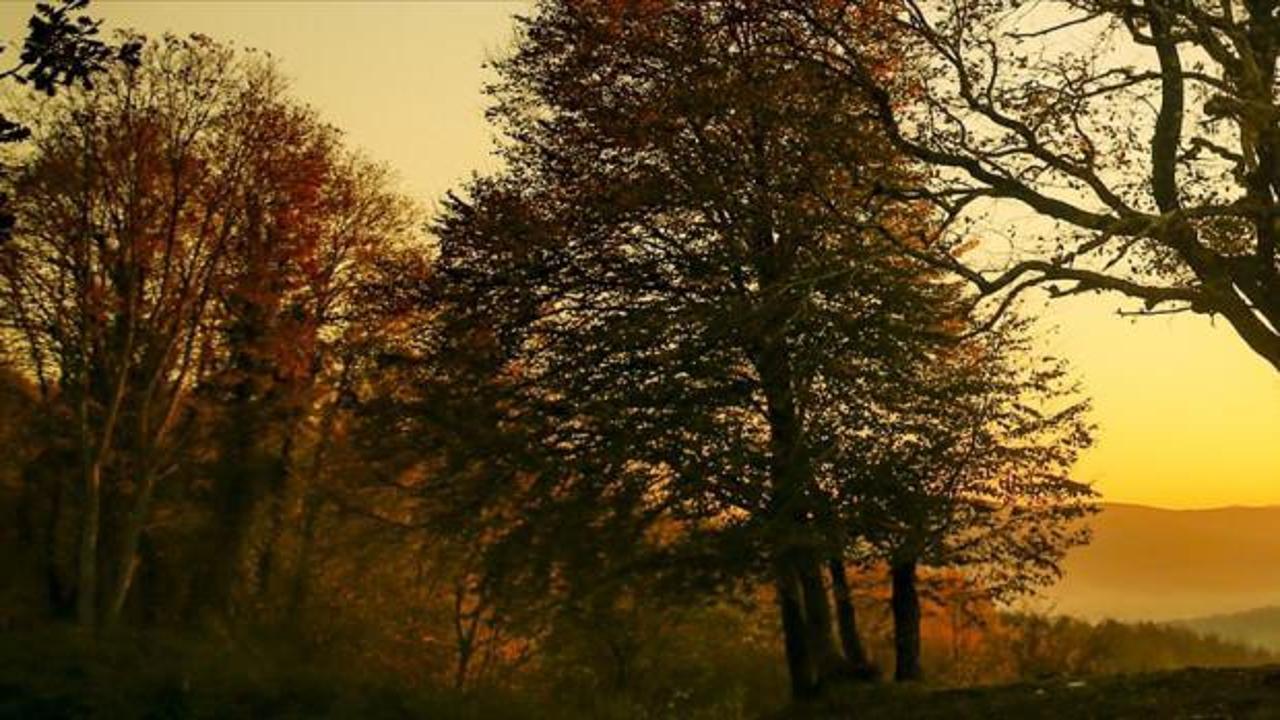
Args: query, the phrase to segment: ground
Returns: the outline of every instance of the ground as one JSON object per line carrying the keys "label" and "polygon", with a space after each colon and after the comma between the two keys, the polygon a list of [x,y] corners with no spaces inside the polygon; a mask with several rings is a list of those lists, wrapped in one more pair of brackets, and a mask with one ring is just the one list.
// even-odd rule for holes
{"label": "ground", "polygon": [[1280,719],[1280,667],[1196,669],[1136,675],[1051,680],[999,687],[944,689],[886,684],[843,688],[823,703],[775,711],[727,701],[699,708],[659,707],[641,709],[593,693],[590,705],[575,704],[557,693],[535,698],[528,691],[465,693],[399,684],[368,667],[325,664],[313,657],[279,654],[273,656],[208,641],[197,643],[185,637],[126,636],[93,640],[71,633],[22,634],[0,631],[0,720],[188,720],[229,718],[403,720],[722,720],[1060,720],[1064,719],[1215,720]]}
{"label": "ground", "polygon": [[860,720],[990,720],[1017,719],[1054,720],[1058,719],[1229,720],[1280,718],[1280,666],[1242,669],[1209,669],[1195,668],[1169,672],[1091,678],[1076,680],[1061,679],[1007,686],[964,689],[932,690],[886,686],[850,690],[823,704],[789,710],[774,716],[774,720],[810,720],[848,718]]}

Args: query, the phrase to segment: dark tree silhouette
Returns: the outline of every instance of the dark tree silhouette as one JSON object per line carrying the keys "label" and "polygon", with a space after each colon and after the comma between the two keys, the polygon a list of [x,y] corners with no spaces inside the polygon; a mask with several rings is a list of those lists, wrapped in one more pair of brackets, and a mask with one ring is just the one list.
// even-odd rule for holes
{"label": "dark tree silhouette", "polygon": [[[636,519],[674,518],[684,532],[674,547],[701,552],[701,568],[740,576],[765,572],[776,584],[794,692],[804,698],[838,677],[855,673],[836,638],[827,560],[842,548],[819,467],[841,436],[818,423],[858,421],[854,406],[873,403],[909,376],[924,347],[944,339],[943,327],[958,310],[953,289],[882,241],[883,226],[903,234],[922,221],[918,208],[885,202],[878,183],[906,182],[906,171],[875,130],[874,117],[845,84],[828,82],[804,63],[779,62],[773,51],[780,38],[761,2],[670,3],[546,2],[524,25],[516,53],[501,64],[494,116],[507,135],[507,173],[471,183],[465,198],[453,198],[440,225],[442,279],[466,325],[490,329],[519,399],[506,404],[508,413],[542,417],[538,446],[553,449],[561,467],[541,471],[544,494],[600,511],[586,526],[595,538],[611,518],[634,534]],[[828,401],[847,406],[843,416],[821,411]]]}
{"label": "dark tree silhouette", "polygon": [[[935,244],[912,252],[964,275],[985,293],[1015,294],[1038,285],[1057,296],[1114,291],[1142,302],[1140,313],[1188,311],[1223,317],[1254,352],[1280,370],[1280,133],[1277,88],[1278,28],[1275,2],[1150,1],[1136,4],[1106,0],[1046,5],[984,2],[935,3],[909,0],[887,3],[882,10],[896,18],[886,30],[904,57],[891,85],[875,72],[876,57],[862,45],[864,2],[781,0],[775,6],[787,26],[804,25],[785,53],[802,55],[866,93],[897,149],[936,168],[927,195],[951,218]],[[990,198],[1013,200],[1037,212],[1047,229],[1018,228],[1013,259],[1006,268],[983,268],[960,262],[949,250],[972,234],[965,223],[991,208]]]}
{"label": "dark tree silhouette", "polygon": [[854,491],[846,506],[861,541],[872,548],[870,559],[890,569],[896,648],[896,679],[920,679],[920,603],[916,577],[919,568],[962,571],[974,591],[993,601],[1009,601],[1060,578],[1060,563],[1067,550],[1088,540],[1087,518],[1093,511],[1094,492],[1069,476],[1078,454],[1092,443],[1092,429],[1087,420],[1088,403],[1080,399],[1061,362],[1033,354],[1023,322],[1011,322],[961,341],[936,357],[925,379],[891,407],[882,419],[878,440],[863,453],[866,478],[845,485]]}

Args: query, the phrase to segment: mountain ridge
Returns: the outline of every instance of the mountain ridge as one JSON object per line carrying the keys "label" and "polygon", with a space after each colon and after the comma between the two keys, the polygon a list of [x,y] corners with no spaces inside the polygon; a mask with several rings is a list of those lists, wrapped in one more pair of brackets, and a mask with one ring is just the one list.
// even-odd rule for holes
{"label": "mountain ridge", "polygon": [[1118,501],[1105,501],[1097,503],[1099,508],[1126,508],[1171,513],[1205,513],[1235,511],[1280,511],[1280,503],[1273,504],[1253,505],[1242,504],[1215,506],[1199,508],[1171,508],[1134,502]]}
{"label": "mountain ridge", "polygon": [[1280,505],[1219,507],[1202,509],[1172,509],[1129,503],[1101,503],[1101,511],[1089,521],[1093,531],[1093,542],[1069,552],[1063,564],[1064,578],[1045,592],[1034,609],[1095,619],[1142,620],[1170,622],[1236,613],[1280,605]]}

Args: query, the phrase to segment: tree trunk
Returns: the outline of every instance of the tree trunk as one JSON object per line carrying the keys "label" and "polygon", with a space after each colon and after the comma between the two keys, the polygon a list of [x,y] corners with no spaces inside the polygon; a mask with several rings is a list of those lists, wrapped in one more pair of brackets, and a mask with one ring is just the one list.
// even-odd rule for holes
{"label": "tree trunk", "polygon": [[[322,418],[319,435],[309,466],[309,471],[302,479],[303,492],[301,496],[299,544],[291,575],[291,583],[287,604],[290,618],[296,621],[306,602],[311,574],[311,561],[315,544],[316,526],[322,506],[320,488],[328,454],[332,445],[340,404],[335,400],[329,404]],[[339,397],[350,390],[352,363],[344,360],[341,373],[332,391]]]}
{"label": "tree trunk", "polygon": [[781,564],[778,593],[794,699],[810,698],[820,694],[824,684],[839,678],[848,668],[835,638],[830,599],[823,581],[820,557],[814,546],[821,540],[813,522],[815,495],[801,416],[795,398],[791,357],[786,338],[775,337],[762,340],[755,362],[767,406],[766,414],[770,432],[770,470],[775,488],[769,513],[778,521],[780,536],[776,539]]}
{"label": "tree trunk", "polygon": [[48,618],[61,621],[74,621],[76,617],[76,557],[79,535],[72,534],[68,543],[68,528],[78,529],[79,518],[76,513],[71,485],[75,480],[66,476],[68,466],[65,456],[46,449],[22,468],[23,497],[19,505],[22,517],[20,525],[23,537],[19,544],[37,552]]}
{"label": "tree trunk", "polygon": [[864,646],[861,641],[857,625],[855,608],[845,566],[839,559],[829,559],[828,566],[835,603],[838,629],[843,650],[854,679],[873,679],[875,673],[868,659]]}
{"label": "tree trunk", "polygon": [[782,622],[784,645],[791,688],[792,699],[798,701],[811,699],[817,695],[818,683],[810,651],[800,582],[794,569],[784,559],[777,562],[777,576],[775,580],[775,591]]}
{"label": "tree trunk", "polygon": [[823,686],[841,679],[848,675],[848,664],[836,641],[830,597],[823,579],[821,565],[815,553],[811,550],[803,553],[799,569],[800,582],[803,592],[807,636],[820,691]]}
{"label": "tree trunk", "polygon": [[86,462],[84,477],[84,487],[83,510],[81,521],[78,566],[77,601],[77,620],[81,626],[92,627],[96,624],[97,614],[97,579],[98,543],[100,531],[101,499],[101,464],[96,458]]}
{"label": "tree trunk", "polygon": [[201,615],[206,623],[225,626],[232,624],[244,595],[243,591],[252,570],[253,538],[257,517],[264,495],[266,468],[258,443],[266,428],[261,409],[257,407],[249,381],[242,381],[233,389],[230,421],[225,429],[218,471],[215,482],[214,508],[216,512],[210,538],[212,555],[208,559],[208,573]]}
{"label": "tree trunk", "polygon": [[285,611],[291,603],[293,580],[299,572],[289,565],[302,557],[301,544],[305,532],[307,499],[311,492],[309,475],[295,459],[296,439],[301,421],[297,416],[289,419],[279,453],[273,487],[266,501],[269,513],[264,545],[260,557],[258,593],[264,605],[273,614],[272,621],[282,620],[287,624],[292,622]]}
{"label": "tree trunk", "polygon": [[292,570],[291,581],[286,605],[287,615],[291,622],[297,623],[306,604],[310,584],[312,555],[315,542],[316,526],[320,508],[320,503],[315,490],[311,489],[303,502],[301,525],[298,553]]}
{"label": "tree trunk", "polygon": [[895,680],[900,682],[919,680],[922,676],[920,661],[920,634],[921,612],[916,583],[916,561],[899,561],[894,563],[891,570],[892,580],[892,609],[894,624],[895,656]]}
{"label": "tree trunk", "polygon": [[106,611],[105,622],[108,626],[116,624],[121,616],[135,577],[138,563],[138,547],[150,509],[156,481],[156,474],[151,468],[144,470],[139,486],[138,495],[127,517],[119,555],[116,560],[116,581],[111,593]]}
{"label": "tree trunk", "polygon": [[201,596],[196,598],[201,621],[217,629],[226,629],[234,619],[241,594],[246,558],[249,552],[253,518],[253,510],[256,505],[255,489],[257,469],[252,466],[251,461],[240,463],[224,458],[215,505],[216,512],[210,534],[204,585]]}

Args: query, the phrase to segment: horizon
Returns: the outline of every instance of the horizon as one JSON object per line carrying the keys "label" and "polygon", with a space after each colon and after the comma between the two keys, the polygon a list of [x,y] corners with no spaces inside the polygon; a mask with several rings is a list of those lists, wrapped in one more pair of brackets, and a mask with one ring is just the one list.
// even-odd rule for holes
{"label": "horizon", "polygon": [[1280,509],[1280,503],[1274,504],[1262,504],[1254,505],[1240,504],[1198,507],[1167,507],[1150,504],[1122,501],[1112,501],[1104,498],[1098,503],[1099,507],[1115,506],[1137,508],[1170,512],[1209,512],[1239,510],[1247,511],[1254,510],[1267,510]]}

